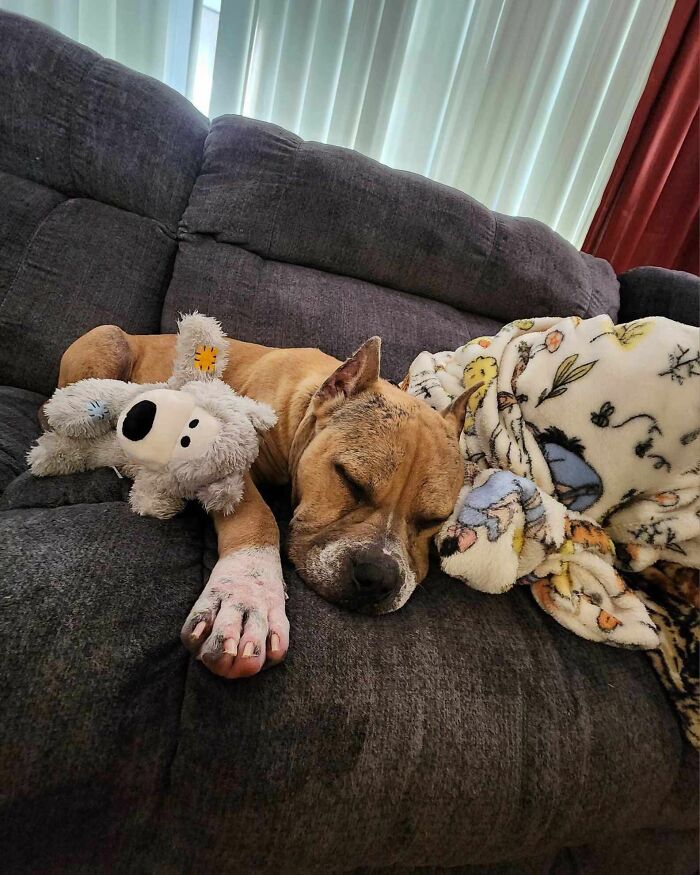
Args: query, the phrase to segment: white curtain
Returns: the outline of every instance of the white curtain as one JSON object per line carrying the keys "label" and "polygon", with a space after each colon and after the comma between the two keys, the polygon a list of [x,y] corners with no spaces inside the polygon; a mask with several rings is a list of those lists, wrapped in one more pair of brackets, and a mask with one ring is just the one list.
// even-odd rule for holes
{"label": "white curtain", "polygon": [[140,0],[0,0],[0,6],[35,17],[109,56],[160,79],[184,93],[208,116],[236,113],[274,122],[308,138],[354,148],[394,167],[414,171],[464,190],[496,211],[539,218],[580,247],[602,195],[672,10],[674,0]]}

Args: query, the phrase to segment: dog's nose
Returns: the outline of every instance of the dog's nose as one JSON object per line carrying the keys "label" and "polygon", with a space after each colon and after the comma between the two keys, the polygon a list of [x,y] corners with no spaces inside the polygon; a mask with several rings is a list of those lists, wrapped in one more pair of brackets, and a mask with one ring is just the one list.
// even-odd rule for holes
{"label": "dog's nose", "polygon": [[122,424],[122,432],[125,438],[131,441],[139,441],[146,437],[152,428],[155,419],[157,408],[155,403],[149,400],[142,400],[134,405],[128,412]]}
{"label": "dog's nose", "polygon": [[353,557],[351,568],[352,581],[356,590],[358,604],[368,604],[380,602],[396,589],[399,577],[398,567],[395,561],[380,550],[371,550]]}

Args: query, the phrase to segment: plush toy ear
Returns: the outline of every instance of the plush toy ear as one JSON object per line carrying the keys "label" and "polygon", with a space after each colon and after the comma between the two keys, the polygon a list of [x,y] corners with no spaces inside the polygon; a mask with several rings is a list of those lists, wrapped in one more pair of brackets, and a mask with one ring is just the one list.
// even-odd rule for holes
{"label": "plush toy ear", "polygon": [[169,381],[170,388],[179,389],[186,383],[193,381],[208,381],[216,378],[221,380],[228,361],[228,345],[226,337],[218,320],[196,312],[183,316],[179,319],[173,375]]}

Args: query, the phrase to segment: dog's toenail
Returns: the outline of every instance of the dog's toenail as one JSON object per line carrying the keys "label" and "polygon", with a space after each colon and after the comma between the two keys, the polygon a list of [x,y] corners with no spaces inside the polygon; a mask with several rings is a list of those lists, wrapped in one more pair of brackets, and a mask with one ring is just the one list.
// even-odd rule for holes
{"label": "dog's toenail", "polygon": [[206,621],[200,621],[195,628],[192,633],[192,638],[196,640],[200,638],[206,627]]}
{"label": "dog's toenail", "polygon": [[248,641],[245,646],[242,654],[244,658],[249,658],[253,656],[255,648],[253,642]]}
{"label": "dog's toenail", "polygon": [[236,642],[230,639],[225,641],[224,648],[224,652],[232,656],[236,656],[237,652],[237,647]]}
{"label": "dog's toenail", "polygon": [[276,652],[280,650],[280,640],[279,636],[274,632],[271,637],[271,651]]}

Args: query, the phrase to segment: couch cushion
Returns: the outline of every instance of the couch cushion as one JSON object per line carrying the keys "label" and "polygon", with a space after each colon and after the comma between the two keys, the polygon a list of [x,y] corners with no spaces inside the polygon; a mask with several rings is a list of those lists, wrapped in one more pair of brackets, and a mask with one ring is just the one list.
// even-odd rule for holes
{"label": "couch cushion", "polygon": [[619,277],[621,297],[620,320],[625,321],[656,315],[666,317],[690,325],[698,326],[700,318],[700,280],[697,276],[681,271],[674,271],[656,267],[641,267],[626,272]]}
{"label": "couch cushion", "polygon": [[24,390],[6,386],[0,386],[0,495],[12,480],[26,470],[26,454],[31,444],[40,434],[41,430],[37,416],[40,405],[46,400],[44,396]]}
{"label": "couch cushion", "polygon": [[606,312],[615,318],[618,306],[618,283],[608,262],[582,254],[540,222],[495,214],[465,194],[414,174],[394,171],[351,150],[307,142],[273,125],[233,116],[216,119],[206,143],[203,166],[182,220],[185,231],[216,236],[218,240],[239,245],[266,258],[319,268],[434,299],[469,312],[477,312],[502,322],[529,315],[595,315]]}
{"label": "couch cushion", "polygon": [[165,289],[172,267],[177,226],[199,168],[209,124],[186,100],[162,84],[120,66],[26,18],[5,13],[0,14],[0,202],[3,206],[0,222],[0,382],[48,394],[55,386],[61,352],[80,334],[100,323],[117,323],[130,332],[157,333]]}
{"label": "couch cushion", "polygon": [[518,859],[628,831],[653,822],[671,789],[680,764],[682,736],[645,655],[587,643],[561,628],[539,610],[524,589],[496,598],[467,589],[435,570],[402,610],[377,620],[335,609],[304,587],[287,567],[292,644],[287,663],[252,682],[227,687],[197,664],[188,676],[163,823],[150,857],[156,872],[226,870],[233,853],[241,871],[278,872],[281,859],[290,873],[349,871],[362,866],[456,866]]}
{"label": "couch cushion", "polygon": [[[50,394],[56,384],[61,353],[78,336],[99,323],[117,323],[126,330],[139,333],[158,332],[162,303],[175,251],[175,242],[155,221],[86,198],[52,200],[48,189],[4,175],[0,182],[10,192],[14,213],[25,218],[22,223],[8,228],[10,258],[17,262],[15,271],[5,278],[7,285],[0,289],[0,382]],[[0,238],[0,252],[6,245]]]}
{"label": "couch cushion", "polygon": [[0,79],[0,168],[68,194],[88,196],[160,221],[174,231],[189,196],[201,159],[202,149],[209,125],[185,98],[155,80],[137,74],[27,18],[3,13],[0,23],[0,53],[3,69]]}
{"label": "couch cushion", "polygon": [[37,478],[28,470],[21,473],[9,483],[0,497],[0,510],[40,508],[57,508],[72,505],[127,501],[131,483],[126,477],[120,477],[112,468],[103,468],[97,470],[77,473],[72,475]]}
{"label": "couch cushion", "polygon": [[[196,507],[168,523],[138,518],[122,503],[106,502],[45,509],[0,511],[4,601],[0,632],[14,644],[0,665],[6,708],[0,731],[0,779],[11,803],[0,816],[13,835],[2,856],[10,871],[41,871],[49,860],[56,871],[227,871],[272,872],[302,873],[348,871],[364,866],[459,865],[529,857],[655,824],[662,816],[681,764],[681,735],[656,678],[643,654],[618,651],[575,638],[541,612],[524,589],[497,598],[469,590],[435,570],[402,611],[379,619],[341,611],[310,592],[286,565],[293,644],[287,663],[248,681],[229,684],[189,659],[178,640],[179,628],[215,556],[213,530]],[[283,492],[269,497],[280,517],[289,498]]]}
{"label": "couch cushion", "polygon": [[382,375],[390,379],[402,379],[415,355],[423,349],[455,348],[471,337],[495,333],[501,325],[489,318],[467,314],[451,306],[363,281],[318,270],[264,259],[239,247],[204,236],[185,239],[181,242],[163,313],[162,331],[175,332],[178,313],[198,309],[217,316],[230,336],[243,340],[284,347],[318,347],[342,360],[370,336],[377,333],[383,337]]}
{"label": "couch cushion", "polygon": [[201,559],[205,516],[194,508],[169,523],[136,517],[122,501],[41,509],[0,510],[0,542],[2,549],[0,633],[7,644],[0,662],[0,685],[3,691],[3,718],[0,722],[0,845],[4,869],[9,872],[142,872],[139,850],[151,838],[179,734],[179,712],[189,657],[178,639],[179,629],[203,583]]}

